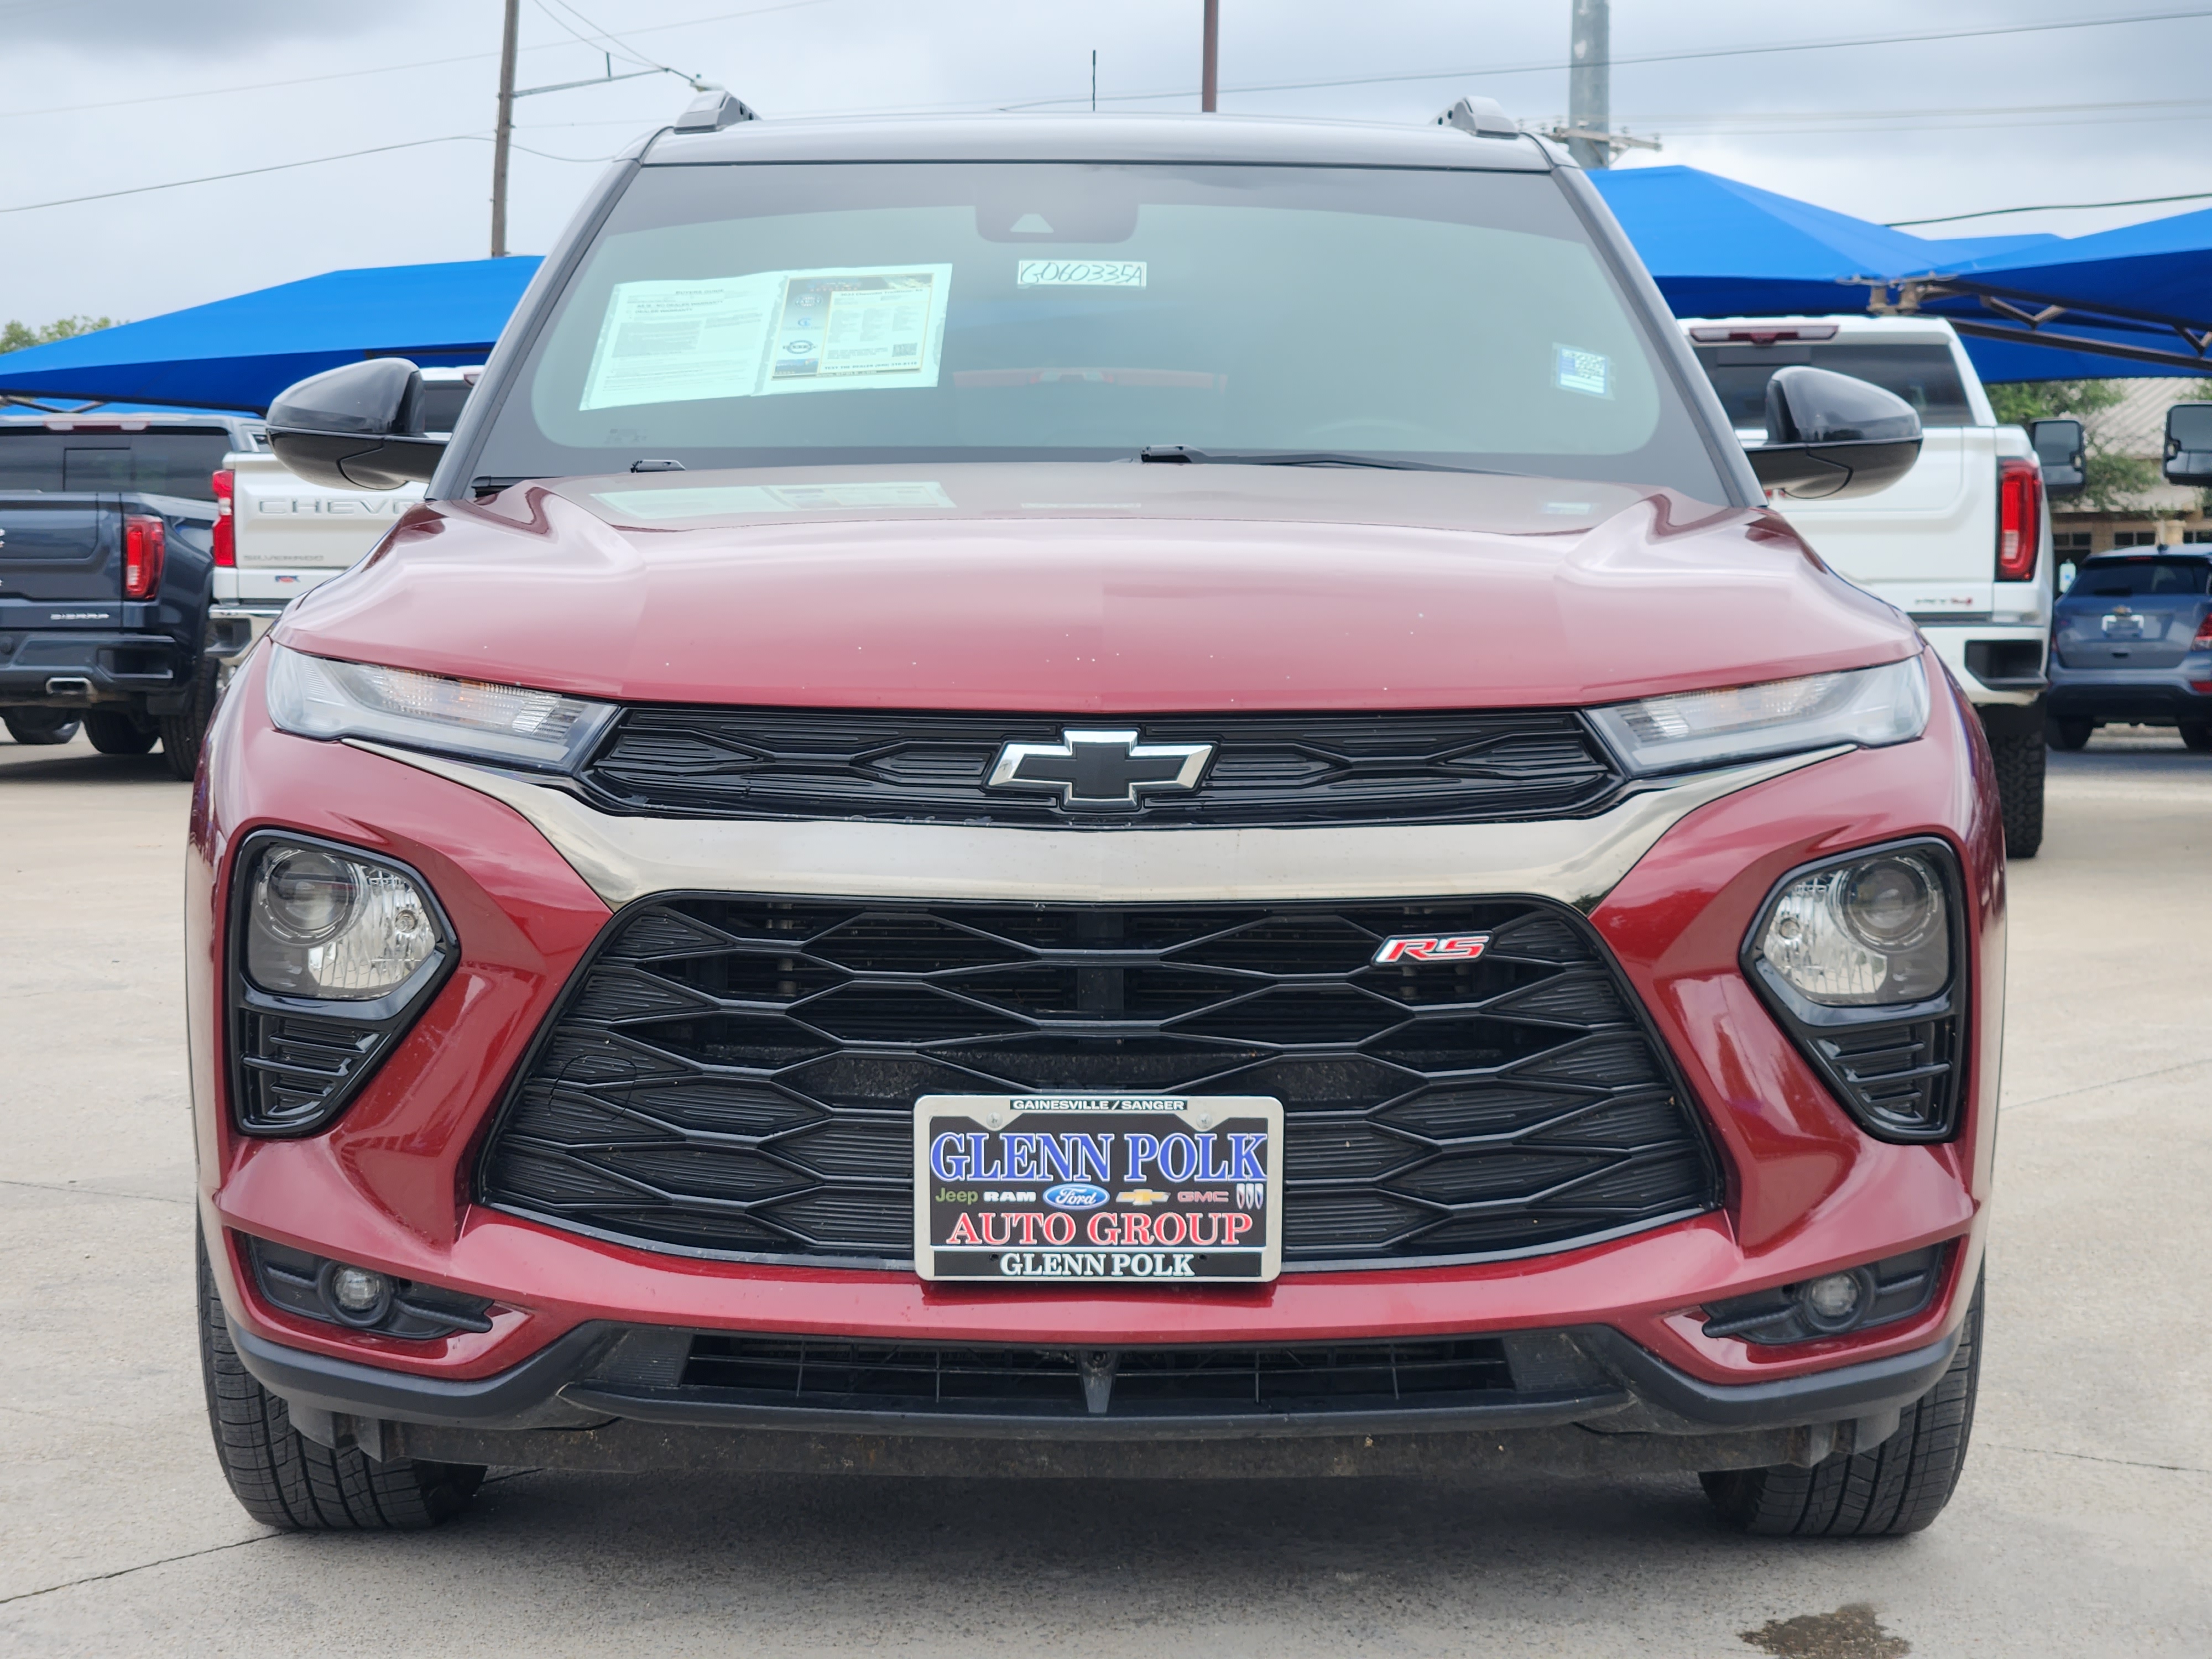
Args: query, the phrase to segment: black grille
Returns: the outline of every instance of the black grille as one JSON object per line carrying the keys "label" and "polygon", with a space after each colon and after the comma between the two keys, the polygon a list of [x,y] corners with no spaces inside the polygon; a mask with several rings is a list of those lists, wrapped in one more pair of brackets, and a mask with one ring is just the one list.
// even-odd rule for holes
{"label": "black grille", "polygon": [[[902,1261],[911,1258],[911,1108],[923,1093],[1049,1091],[1266,1094],[1285,1103],[1285,1261],[1401,1261],[1551,1249],[1711,1206],[1716,1182],[1700,1135],[1626,988],[1577,915],[1541,902],[1102,907],[866,903],[698,896],[646,902],[617,917],[540,1040],[482,1162],[482,1196],[499,1206],[629,1242],[710,1253]],[[1376,966],[1369,960],[1385,937],[1474,933],[1492,936],[1478,960]]]}
{"label": "black grille", "polygon": [[[582,775],[597,805],[611,810],[730,817],[834,817],[1103,827],[1474,821],[1572,816],[1601,809],[1618,793],[1622,779],[1576,714],[1540,712],[1171,716],[1071,723],[1049,716],[841,713],[764,709],[639,708],[628,710]],[[986,787],[999,748],[1007,741],[1056,743],[1068,723],[1134,727],[1145,743],[1212,743],[1216,750],[1194,792],[1146,792],[1137,810],[1116,814],[1063,810],[1051,797]]]}
{"label": "black grille", "polygon": [[1390,1343],[1261,1349],[1192,1346],[1097,1351],[935,1346],[817,1340],[773,1336],[702,1334],[694,1337],[681,1370],[681,1388],[716,1390],[751,1402],[823,1408],[979,1410],[1039,1408],[1074,1415],[1169,1409],[1306,1409],[1375,1402],[1425,1404],[1513,1393],[1515,1384],[1504,1342],[1492,1337],[1462,1337]]}

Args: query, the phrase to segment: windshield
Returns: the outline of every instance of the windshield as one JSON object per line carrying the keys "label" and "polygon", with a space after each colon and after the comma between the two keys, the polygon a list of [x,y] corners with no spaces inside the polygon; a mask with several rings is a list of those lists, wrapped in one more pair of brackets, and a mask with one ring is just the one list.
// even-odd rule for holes
{"label": "windshield", "polygon": [[667,166],[639,172],[508,388],[471,472],[481,479],[601,474],[655,460],[698,468],[874,461],[1133,459],[1150,447],[1182,446],[1213,457],[1358,458],[1670,487],[1707,501],[1728,499],[1698,428],[1559,184],[1544,174],[1405,170],[988,164]]}
{"label": "windshield", "polygon": [[1867,380],[1905,399],[1917,411],[1923,427],[1959,427],[1976,424],[1963,382],[1948,346],[1941,343],[1842,343],[1779,342],[1770,346],[1698,344],[1694,349],[1734,426],[1742,428],[1764,429],[1765,386],[1777,368],[1793,364],[1806,364]]}
{"label": "windshield", "polygon": [[2208,592],[2208,577],[2212,577],[2212,562],[2196,558],[2144,557],[2118,560],[2092,559],[2078,569],[2067,597],[2121,598],[2177,597],[2203,595]]}

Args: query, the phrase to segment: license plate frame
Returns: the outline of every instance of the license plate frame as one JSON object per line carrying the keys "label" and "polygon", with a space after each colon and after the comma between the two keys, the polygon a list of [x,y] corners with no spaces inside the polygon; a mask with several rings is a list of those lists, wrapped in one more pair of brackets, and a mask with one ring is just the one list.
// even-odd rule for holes
{"label": "license plate frame", "polygon": [[1274,1097],[1039,1094],[928,1094],[914,1106],[915,1268],[924,1280],[988,1284],[1246,1285],[1273,1281],[1281,1269],[1283,1106]]}

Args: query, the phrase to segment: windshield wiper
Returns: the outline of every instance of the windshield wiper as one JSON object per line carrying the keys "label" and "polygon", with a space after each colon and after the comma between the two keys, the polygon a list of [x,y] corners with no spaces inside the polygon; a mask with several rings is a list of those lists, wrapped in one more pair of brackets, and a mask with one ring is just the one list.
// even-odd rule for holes
{"label": "windshield wiper", "polygon": [[1391,470],[1426,471],[1465,473],[1492,473],[1492,469],[1390,458],[1358,453],[1322,451],[1296,452],[1268,451],[1243,452],[1204,451],[1179,446],[1146,446],[1135,459],[1150,464],[1210,464],[1321,467],[1335,466]]}

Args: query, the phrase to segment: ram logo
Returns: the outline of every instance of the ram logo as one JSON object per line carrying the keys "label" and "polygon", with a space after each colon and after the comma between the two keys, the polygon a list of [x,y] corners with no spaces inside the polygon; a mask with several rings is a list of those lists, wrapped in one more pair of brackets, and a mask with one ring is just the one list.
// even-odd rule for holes
{"label": "ram logo", "polygon": [[1371,960],[1376,964],[1414,962],[1469,961],[1480,957],[1490,941],[1490,935],[1478,933],[1463,935],[1389,938],[1376,950]]}

